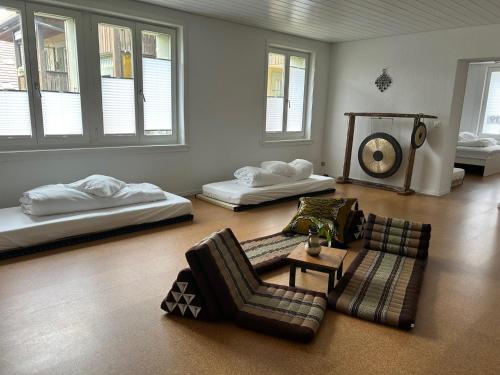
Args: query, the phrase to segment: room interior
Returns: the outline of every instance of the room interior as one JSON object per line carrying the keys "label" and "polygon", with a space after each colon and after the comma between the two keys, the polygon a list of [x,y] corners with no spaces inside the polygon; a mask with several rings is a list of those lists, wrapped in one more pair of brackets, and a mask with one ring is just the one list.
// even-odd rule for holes
{"label": "room interior", "polygon": [[499,367],[498,275],[500,270],[500,79],[499,4],[490,0],[444,0],[415,2],[391,0],[324,1],[318,0],[245,1],[241,0],[0,0],[0,374],[73,374],[282,373],[496,374]]}

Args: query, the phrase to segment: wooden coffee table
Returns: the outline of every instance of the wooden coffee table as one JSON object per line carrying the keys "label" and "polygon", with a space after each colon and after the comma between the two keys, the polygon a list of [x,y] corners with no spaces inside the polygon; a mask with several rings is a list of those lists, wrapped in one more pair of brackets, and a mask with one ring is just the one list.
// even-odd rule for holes
{"label": "wooden coffee table", "polygon": [[300,267],[302,272],[306,272],[307,269],[313,270],[326,273],[329,275],[328,284],[328,293],[334,288],[335,273],[337,273],[337,280],[339,280],[342,276],[343,261],[347,253],[347,250],[327,247],[321,247],[321,253],[317,256],[312,256],[306,253],[306,243],[300,243],[287,257],[290,264],[290,274],[289,285],[293,288],[295,285],[296,267]]}

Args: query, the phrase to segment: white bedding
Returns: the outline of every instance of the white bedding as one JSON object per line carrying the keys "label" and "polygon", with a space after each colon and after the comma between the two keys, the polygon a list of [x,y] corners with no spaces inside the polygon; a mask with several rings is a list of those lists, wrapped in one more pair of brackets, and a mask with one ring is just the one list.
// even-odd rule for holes
{"label": "white bedding", "polygon": [[69,185],[59,184],[41,186],[24,193],[20,199],[21,207],[26,214],[41,216],[93,210],[120,206],[132,204],[156,201],[165,199],[164,193],[158,186],[147,183],[141,183],[137,184],[127,184],[113,194],[108,196],[99,196],[75,189]]}
{"label": "white bedding", "polygon": [[35,245],[70,237],[104,231],[132,225],[154,222],[190,214],[192,213],[192,203],[187,199],[170,193],[164,192],[166,199],[154,202],[134,204],[125,206],[74,213],[39,217],[27,215],[22,212],[21,207],[16,207],[0,209],[0,252],[12,249]]}
{"label": "white bedding", "polygon": [[296,195],[320,191],[334,188],[334,178],[316,175],[311,175],[310,178],[302,180],[261,187],[250,187],[240,183],[236,180],[232,180],[207,184],[202,187],[203,194],[208,197],[232,204],[243,205],[259,204],[265,202]]}
{"label": "white bedding", "polygon": [[483,147],[475,147],[457,146],[456,157],[469,158],[484,159],[495,158],[500,157],[500,144],[495,146]]}

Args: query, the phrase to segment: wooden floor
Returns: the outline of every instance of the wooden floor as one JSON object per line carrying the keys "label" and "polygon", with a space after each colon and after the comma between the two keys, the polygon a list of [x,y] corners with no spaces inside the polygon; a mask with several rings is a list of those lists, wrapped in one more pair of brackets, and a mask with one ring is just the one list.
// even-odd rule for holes
{"label": "wooden floor", "polygon": [[[467,177],[464,185],[455,189],[447,197],[399,196],[394,193],[349,185],[338,185],[338,196],[358,196],[362,210],[431,223],[433,227],[430,253],[415,328],[410,332],[393,329],[328,311],[315,342],[306,345],[290,342],[237,328],[229,323],[208,323],[166,317],[158,307],[179,271],[186,264],[184,253],[192,244],[220,227],[231,227],[241,241],[279,231],[294,213],[297,203],[289,202],[240,213],[235,213],[194,199],[195,221],[191,224],[179,224],[0,262],[0,374],[247,374],[352,374],[498,374],[500,370],[500,216],[497,204],[500,200],[500,177]],[[299,273],[296,285],[324,291],[327,285],[326,275],[313,272]],[[267,281],[288,283],[288,270],[284,268],[268,275]],[[349,252],[347,263],[356,255],[354,250]]]}

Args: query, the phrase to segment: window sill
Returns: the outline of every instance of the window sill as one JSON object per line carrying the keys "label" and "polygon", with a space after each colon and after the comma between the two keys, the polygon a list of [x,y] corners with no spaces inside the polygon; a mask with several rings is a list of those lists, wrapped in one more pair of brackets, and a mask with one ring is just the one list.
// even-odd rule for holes
{"label": "window sill", "polygon": [[0,151],[0,161],[9,160],[29,160],[35,158],[48,158],[66,156],[88,155],[105,154],[148,154],[159,153],[184,152],[189,150],[189,146],[186,144],[172,144],[170,145],[144,145],[122,146],[83,147],[77,148],[35,149],[37,150],[12,150]]}
{"label": "window sill", "polygon": [[285,140],[287,139],[283,139],[281,140],[265,140],[262,142],[264,146],[284,146],[305,145],[310,145],[314,143],[314,141],[310,139],[293,139]]}

